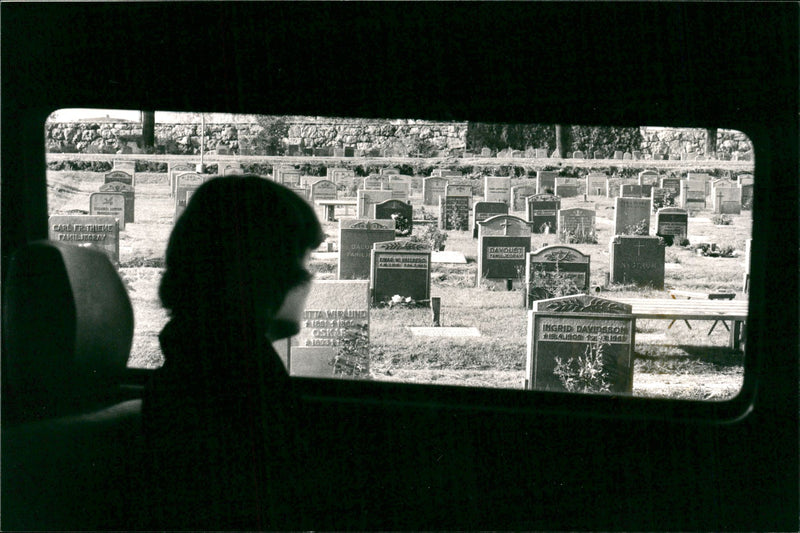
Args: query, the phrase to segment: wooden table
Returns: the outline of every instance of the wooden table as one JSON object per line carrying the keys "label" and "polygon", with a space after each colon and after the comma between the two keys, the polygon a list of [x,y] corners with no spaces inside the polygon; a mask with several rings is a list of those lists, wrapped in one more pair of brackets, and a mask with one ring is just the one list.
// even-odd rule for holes
{"label": "wooden table", "polygon": [[334,221],[335,210],[337,206],[349,209],[350,207],[357,206],[357,199],[329,199],[327,200],[316,200],[315,204],[324,208],[325,212],[325,220],[330,221]]}
{"label": "wooden table", "polygon": [[725,320],[733,322],[730,331],[730,347],[740,351],[745,331],[745,326],[748,314],[748,300],[724,300],[710,299],[702,300],[698,299],[682,300],[670,298],[653,299],[643,298],[613,298],[613,300],[632,306],[632,315],[636,318],[655,320],[712,320],[716,321]]}

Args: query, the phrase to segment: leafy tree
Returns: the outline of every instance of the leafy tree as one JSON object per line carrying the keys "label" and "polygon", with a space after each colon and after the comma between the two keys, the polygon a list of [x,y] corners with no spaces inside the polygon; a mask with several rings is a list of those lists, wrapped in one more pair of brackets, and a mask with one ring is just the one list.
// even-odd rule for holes
{"label": "leafy tree", "polygon": [[284,139],[288,136],[289,124],[286,116],[269,116],[259,115],[256,120],[258,125],[262,128],[252,139],[253,149],[258,153],[270,153],[278,155],[284,153]]}

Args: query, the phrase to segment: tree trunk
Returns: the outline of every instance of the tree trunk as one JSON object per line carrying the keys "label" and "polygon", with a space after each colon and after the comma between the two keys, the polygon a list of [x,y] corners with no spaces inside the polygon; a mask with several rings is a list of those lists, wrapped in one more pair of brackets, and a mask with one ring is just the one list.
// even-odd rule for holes
{"label": "tree trunk", "polygon": [[556,142],[556,150],[560,158],[565,158],[568,151],[571,151],[571,126],[569,125],[555,124]]}
{"label": "tree trunk", "polygon": [[715,157],[717,149],[717,128],[706,128],[705,151],[705,157]]}
{"label": "tree trunk", "polygon": [[142,125],[142,131],[143,149],[154,148],[155,144],[155,111],[141,111]]}

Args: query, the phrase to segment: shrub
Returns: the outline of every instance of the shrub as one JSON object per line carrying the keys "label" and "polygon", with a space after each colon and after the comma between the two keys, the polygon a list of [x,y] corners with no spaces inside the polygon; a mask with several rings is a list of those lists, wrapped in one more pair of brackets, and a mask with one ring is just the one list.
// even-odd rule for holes
{"label": "shrub", "polygon": [[335,376],[342,377],[366,377],[369,373],[369,350],[368,325],[361,325],[350,328],[342,337],[336,354],[330,364],[334,367],[333,372]]}
{"label": "shrub", "polygon": [[609,392],[611,387],[607,370],[604,367],[604,354],[606,345],[598,341],[592,344],[587,345],[583,357],[571,358],[564,362],[559,356],[555,358],[556,364],[554,373],[567,391],[572,392],[590,393],[595,392]]}
{"label": "shrub", "polygon": [[422,234],[423,235],[413,235],[410,240],[413,242],[423,242],[427,243],[431,246],[432,250],[437,251],[444,247],[444,244],[448,238],[448,234],[439,230],[435,224],[428,224]]}
{"label": "shrub", "polygon": [[577,244],[597,244],[598,242],[596,231],[592,228],[586,228],[581,225],[572,230],[563,230],[559,232],[560,240],[562,243]]}
{"label": "shrub", "polygon": [[555,271],[547,271],[540,267],[533,271],[531,277],[527,290],[528,292],[528,301],[546,299],[577,294],[581,294],[581,290],[578,288],[573,279],[566,274],[561,272],[557,263]]}
{"label": "shrub", "polygon": [[640,235],[647,236],[649,233],[649,225],[647,220],[643,220],[638,223],[626,226],[625,230],[625,234],[630,235]]}

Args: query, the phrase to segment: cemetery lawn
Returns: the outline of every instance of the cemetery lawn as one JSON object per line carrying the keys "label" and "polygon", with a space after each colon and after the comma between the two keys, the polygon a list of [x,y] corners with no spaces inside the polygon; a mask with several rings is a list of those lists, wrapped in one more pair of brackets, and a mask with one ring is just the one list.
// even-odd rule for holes
{"label": "cemetery lawn", "polygon": [[[441,326],[475,327],[481,332],[481,337],[413,337],[407,326],[431,326],[430,308],[372,308],[370,324],[370,380],[522,389],[525,376],[527,320],[520,280],[515,280],[513,290],[507,292],[505,284],[477,286],[477,240],[472,239],[472,231],[448,231],[446,250],[464,253],[467,264],[432,264],[431,295],[441,297]],[[681,320],[668,329],[669,321],[637,321],[633,389],[636,396],[718,400],[730,399],[741,389],[744,357],[728,348],[728,331],[719,323],[711,335],[707,334],[712,322],[694,321],[690,330]],[[596,210],[598,244],[568,244],[591,256],[591,278],[592,294],[602,298],[668,298],[670,289],[735,292],[737,299],[747,299],[742,290],[745,241],[751,234],[750,211],[730,216],[732,225],[714,226],[711,211],[701,211],[689,220],[690,241],[715,242],[721,249],[729,245],[742,256],[729,258],[698,256],[693,248],[667,247],[664,291],[624,286],[604,286],[609,269],[609,244],[613,223],[613,199],[592,196],[587,203],[582,197],[562,199],[562,209],[578,207]],[[166,173],[136,173],[136,218],[120,235],[120,273],[128,289],[134,307],[135,331],[130,367],[157,368],[162,362],[157,336],[169,317],[160,305],[157,294],[174,210]],[[48,197],[50,214],[88,213],[88,195],[98,190],[103,181],[103,173],[58,171],[48,171]],[[312,259],[311,267],[317,279],[336,279],[336,258]],[[531,251],[547,244],[558,244],[557,235],[533,235]],[[336,240],[337,224],[325,222],[324,228],[329,240]],[[416,217],[422,198],[412,194]],[[437,206],[425,206],[426,213],[438,215]],[[525,181],[514,179],[512,187]],[[509,213],[523,217],[524,213]]]}

